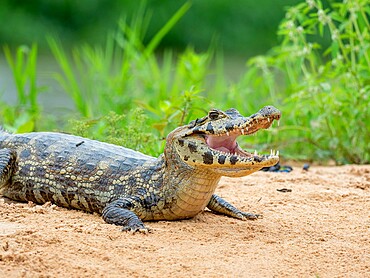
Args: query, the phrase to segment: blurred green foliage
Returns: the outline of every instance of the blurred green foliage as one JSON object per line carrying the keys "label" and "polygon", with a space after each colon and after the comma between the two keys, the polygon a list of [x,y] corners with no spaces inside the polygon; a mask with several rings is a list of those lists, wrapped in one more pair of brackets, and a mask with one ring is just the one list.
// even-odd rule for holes
{"label": "blurred green foliage", "polygon": [[[156,52],[164,39],[191,9],[188,2],[178,7],[148,39],[148,26],[151,26],[150,9],[143,4],[130,19],[124,18],[120,21],[118,30],[108,34],[104,45],[92,46],[86,43],[67,50],[57,38],[48,36],[48,44],[61,70],[52,74],[66,94],[72,98],[79,116],[63,128],[78,134],[131,147],[152,155],[158,155],[163,149],[163,139],[170,130],[191,120],[203,116],[211,106],[223,109],[235,107],[247,115],[255,112],[264,105],[271,104],[281,109],[283,114],[281,126],[260,132],[258,137],[241,137],[250,141],[238,143],[249,149],[256,148],[262,150],[279,149],[284,157],[292,159],[316,160],[322,162],[332,160],[339,164],[346,163],[370,163],[370,73],[370,9],[367,0],[355,0],[340,2],[329,0],[324,3],[318,0],[307,0],[288,9],[278,28],[280,43],[274,46],[267,54],[253,57],[247,63],[247,67],[241,79],[231,82],[225,78],[223,70],[223,57],[214,46],[201,53],[190,46],[178,53],[166,48],[159,57]],[[26,114],[33,124],[41,120],[42,113],[35,102],[39,89],[35,88],[37,48],[28,49],[20,46],[14,56],[6,46],[4,50],[17,87],[18,99],[23,103],[10,110],[0,110],[0,120],[16,132],[24,131],[25,127],[37,130],[37,125],[19,125],[17,120],[22,118],[17,109],[26,109]]]}
{"label": "blurred green foliage", "polygon": [[[14,0],[1,0],[0,5],[0,17],[2,21],[7,23],[0,26],[0,45],[5,43],[13,45],[38,43],[40,50],[45,50],[47,46],[45,34],[62,37],[64,45],[83,43],[105,43],[107,31],[115,29],[120,18],[125,17],[130,20],[142,1],[134,0]],[[283,16],[285,7],[299,2],[299,0],[286,0],[282,1],[270,0],[259,1],[249,0],[235,0],[231,2],[226,0],[193,0],[189,11],[181,20],[166,36],[161,42],[160,48],[174,48],[183,50],[190,44],[198,51],[205,51],[209,46],[211,41],[216,40],[219,46],[226,51],[250,56],[257,53],[263,53],[277,42],[276,32],[276,26]],[[144,43],[148,42],[165,22],[187,1],[183,0],[149,0],[145,2],[150,13],[146,14],[146,20],[150,18],[150,23],[146,28]]]}

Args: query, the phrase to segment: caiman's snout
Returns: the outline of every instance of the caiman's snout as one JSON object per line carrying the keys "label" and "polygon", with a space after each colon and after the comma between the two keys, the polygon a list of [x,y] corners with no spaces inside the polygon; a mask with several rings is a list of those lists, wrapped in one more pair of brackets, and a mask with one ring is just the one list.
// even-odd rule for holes
{"label": "caiman's snout", "polygon": [[269,122],[271,122],[274,120],[275,120],[279,121],[281,117],[281,111],[276,108],[272,106],[265,106],[256,113],[257,114],[264,118],[268,119]]}
{"label": "caiman's snout", "polygon": [[281,117],[281,111],[276,108],[272,106],[265,106],[256,113],[247,118],[245,125],[250,127],[249,130],[250,130],[249,134],[251,134],[255,132],[259,129],[266,129],[270,127],[274,120],[277,120],[279,126],[279,121]]}
{"label": "caiman's snout", "polygon": [[264,107],[258,111],[258,114],[260,114],[265,117],[272,117],[277,120],[279,120],[281,116],[281,112],[276,108],[272,106],[266,106]]}

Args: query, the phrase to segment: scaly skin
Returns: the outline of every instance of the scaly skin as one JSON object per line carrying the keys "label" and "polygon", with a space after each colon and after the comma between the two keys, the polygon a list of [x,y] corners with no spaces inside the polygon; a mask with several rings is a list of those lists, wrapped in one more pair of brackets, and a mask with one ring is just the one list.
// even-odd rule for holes
{"label": "scaly skin", "polygon": [[236,177],[248,175],[263,168],[276,164],[279,159],[278,154],[263,155],[253,154],[239,148],[235,139],[240,135],[248,135],[269,127],[274,120],[280,120],[280,110],[268,105],[249,117],[243,117],[234,108],[224,112],[220,110],[211,110],[208,115],[176,129],[168,135],[164,152],[158,159],[129,149],[76,136],[57,133],[42,132],[23,134],[11,134],[0,131],[0,193],[8,198],[19,201],[30,201],[41,204],[49,201],[60,206],[100,213],[106,222],[123,226],[123,230],[148,232],[142,221],[150,220],[171,220],[192,218],[207,207],[212,211],[240,219],[257,219],[259,215],[242,212],[213,193],[222,175]]}

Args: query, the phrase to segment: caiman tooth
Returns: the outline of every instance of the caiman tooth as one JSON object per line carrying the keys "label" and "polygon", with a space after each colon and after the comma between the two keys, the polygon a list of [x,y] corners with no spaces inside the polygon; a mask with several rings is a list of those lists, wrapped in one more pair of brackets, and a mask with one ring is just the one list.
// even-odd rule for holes
{"label": "caiman tooth", "polygon": [[279,151],[277,151],[276,154],[276,156],[279,156]]}
{"label": "caiman tooth", "polygon": [[228,132],[226,132],[227,136],[230,136],[230,133]]}
{"label": "caiman tooth", "polygon": [[244,130],[242,128],[241,131],[242,135],[244,135]]}
{"label": "caiman tooth", "polygon": [[256,150],[254,152],[254,156],[257,156],[258,154]]}

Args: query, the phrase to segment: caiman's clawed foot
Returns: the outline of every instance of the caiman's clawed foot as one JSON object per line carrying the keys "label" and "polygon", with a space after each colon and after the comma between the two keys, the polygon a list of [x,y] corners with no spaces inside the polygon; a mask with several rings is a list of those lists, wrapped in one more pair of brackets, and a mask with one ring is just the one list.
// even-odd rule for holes
{"label": "caiman's clawed foot", "polygon": [[107,205],[102,212],[102,219],[108,223],[123,226],[122,231],[125,231],[133,233],[139,232],[142,233],[149,233],[150,229],[146,227],[136,214],[132,211],[128,209],[134,208],[134,202],[128,198],[120,198]]}
{"label": "caiman's clawed foot", "polygon": [[243,212],[239,210],[229,203],[220,197],[214,194],[211,199],[207,207],[208,208],[213,211],[217,213],[219,213],[235,218],[242,220],[254,220],[262,218],[262,215],[258,214],[248,213]]}
{"label": "caiman's clawed foot", "polygon": [[124,232],[128,232],[133,234],[138,233],[147,234],[152,232],[152,229],[144,226],[142,225],[135,225],[133,226],[126,226],[122,228],[123,233]]}
{"label": "caiman's clawed foot", "polygon": [[262,219],[263,217],[263,215],[259,214],[248,213],[244,212],[241,212],[236,215],[240,216],[240,218],[238,217],[236,217],[242,220],[251,220]]}

